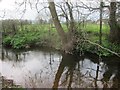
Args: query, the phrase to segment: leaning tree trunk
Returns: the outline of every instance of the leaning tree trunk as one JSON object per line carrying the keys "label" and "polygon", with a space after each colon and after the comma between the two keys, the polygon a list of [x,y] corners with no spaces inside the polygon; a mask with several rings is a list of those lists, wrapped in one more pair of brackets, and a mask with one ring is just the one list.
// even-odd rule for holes
{"label": "leaning tree trunk", "polygon": [[66,36],[64,31],[62,27],[58,18],[57,12],[56,11],[54,2],[51,2],[48,0],[50,12],[51,12],[52,18],[55,25],[55,27],[61,39],[63,44],[67,43],[66,42]]}
{"label": "leaning tree trunk", "polygon": [[[62,43],[62,49],[67,53],[71,53],[74,47],[74,45],[75,39],[73,39],[73,35],[70,35],[69,31],[68,34],[65,33],[62,27],[58,18],[57,12],[56,11],[54,2],[50,2],[50,0],[48,0],[48,1],[50,12],[51,13],[54,24],[59,36],[60,36]],[[72,21],[70,25],[70,30],[71,28],[70,32],[72,33],[74,32],[71,32],[73,29],[74,24],[71,24],[74,22]],[[71,15],[71,20],[73,20],[72,13]],[[69,37],[70,36],[72,37]]]}
{"label": "leaning tree trunk", "polygon": [[110,41],[113,43],[120,43],[120,29],[117,23],[116,18],[116,11],[117,7],[116,6],[116,2],[111,2],[110,5],[110,14],[109,18],[110,32],[110,36],[109,34],[110,38]]}

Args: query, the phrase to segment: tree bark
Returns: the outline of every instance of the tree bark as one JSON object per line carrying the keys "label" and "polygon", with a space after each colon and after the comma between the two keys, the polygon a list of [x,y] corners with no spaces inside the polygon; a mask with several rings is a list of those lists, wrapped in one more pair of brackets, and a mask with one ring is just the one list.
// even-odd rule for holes
{"label": "tree bark", "polygon": [[100,5],[100,24],[99,37],[99,43],[101,46],[102,42],[102,20],[103,8],[103,1],[101,0]]}
{"label": "tree bark", "polygon": [[51,2],[48,0],[50,12],[51,12],[52,18],[55,25],[55,27],[61,39],[63,44],[65,44],[67,41],[67,39],[64,31],[62,27],[58,18],[57,12],[56,11],[54,2]]}
{"label": "tree bark", "polygon": [[111,2],[110,5],[110,12],[109,21],[110,29],[110,33],[109,38],[110,36],[110,41],[113,43],[119,43],[120,45],[120,28],[117,23],[116,18],[116,11],[117,7],[116,6],[116,2]]}
{"label": "tree bark", "polygon": [[62,49],[67,53],[72,53],[72,51],[74,47],[75,42],[76,40],[74,35],[75,35],[74,31],[75,33],[74,25],[74,21],[71,9],[70,8],[69,4],[67,4],[70,16],[70,20],[71,18],[70,23],[69,32],[66,34],[63,29],[59,20],[58,17],[55,6],[55,3],[54,2],[50,2],[50,0],[48,0],[48,1],[50,12],[51,13],[54,24],[59,36],[60,36],[62,43]]}
{"label": "tree bark", "polygon": [[[69,13],[70,17],[70,24],[68,30],[69,28],[68,32],[69,30],[68,35],[69,40],[70,39],[74,37],[75,36],[76,32],[74,19],[73,16],[73,12],[72,8],[68,2],[66,2],[66,5],[68,8]],[[76,38],[74,38],[74,39],[75,39]]]}

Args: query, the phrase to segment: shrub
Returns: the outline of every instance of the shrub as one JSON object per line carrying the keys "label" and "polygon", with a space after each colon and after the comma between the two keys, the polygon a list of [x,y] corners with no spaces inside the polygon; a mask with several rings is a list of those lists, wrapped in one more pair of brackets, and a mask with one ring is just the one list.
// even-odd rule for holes
{"label": "shrub", "polygon": [[7,46],[11,45],[11,41],[12,37],[8,36],[7,35],[4,39],[3,37],[3,45]]}

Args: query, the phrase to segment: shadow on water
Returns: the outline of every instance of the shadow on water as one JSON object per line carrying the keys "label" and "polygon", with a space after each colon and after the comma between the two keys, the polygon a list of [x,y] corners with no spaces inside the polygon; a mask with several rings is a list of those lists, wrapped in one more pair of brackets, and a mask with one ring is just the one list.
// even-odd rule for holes
{"label": "shadow on water", "polygon": [[112,80],[112,84],[111,87],[114,88],[120,88],[120,60],[119,62],[120,58],[119,60],[114,58],[110,58],[109,60],[105,60],[103,61],[106,65],[107,68],[106,68],[104,73],[103,76],[102,80],[103,82],[104,87],[107,88],[109,87],[107,83],[108,82],[110,81],[108,80]]}
{"label": "shadow on water", "polygon": [[[91,88],[120,88],[120,58],[114,57],[107,57],[101,58],[90,53],[84,56],[77,56],[61,53],[57,51],[46,48],[40,48],[40,49],[17,51],[10,50],[6,49],[2,49],[1,52],[1,62],[0,64],[3,64],[3,67],[1,72],[3,76],[10,78],[10,73],[11,75],[12,77],[16,82],[20,81],[22,82],[18,82],[24,86],[22,87],[28,87],[45,88]],[[30,80],[27,80],[24,77],[27,74],[27,75],[31,75],[30,74],[25,72],[27,72],[27,70],[29,70],[28,72],[31,72],[32,76],[26,76],[30,78],[26,78],[29,79],[32,77],[32,84],[27,85],[22,83],[30,83]],[[8,66],[9,69],[10,67],[10,70],[6,70]],[[22,78],[18,78],[20,73],[21,77]],[[12,67],[10,66],[16,66],[17,67]],[[11,72],[12,72],[14,73],[11,74]],[[39,74],[39,75],[36,74],[40,73]]]}
{"label": "shadow on water", "polygon": [[[103,58],[103,59],[97,56],[88,55],[86,56],[79,57],[71,55],[65,54],[62,55],[62,60],[59,65],[55,78],[53,86],[53,88],[57,88],[61,85],[66,85],[66,88],[97,88],[120,88],[120,59],[118,58]],[[84,61],[88,58],[90,61],[90,63],[88,62],[87,61],[88,65],[89,65],[94,63],[94,64],[93,67],[89,68],[85,65],[86,62]],[[93,70],[94,71],[95,75],[92,76],[92,74],[93,72],[90,72]],[[61,77],[64,77],[64,81],[60,80]],[[64,74],[65,68],[67,68],[66,72]],[[86,69],[82,71],[82,68]],[[87,70],[87,69],[91,69],[91,71]],[[91,83],[87,83],[90,82],[90,81],[92,80],[92,82]],[[94,67],[95,63],[96,64],[96,67]],[[86,71],[84,74],[83,71]],[[76,79],[75,77],[76,75]],[[100,83],[101,81],[101,85]],[[100,77],[101,76],[103,77]]]}
{"label": "shadow on water", "polygon": [[[65,69],[66,68],[67,68],[67,72],[66,70],[65,75],[66,75],[62,83],[60,84],[63,84],[67,82],[68,82],[68,84],[67,88],[71,88],[71,83],[72,85],[74,71],[77,64],[79,64],[79,58],[76,57],[72,55],[67,54],[63,54],[62,57],[62,61],[61,61],[56,74],[54,82],[53,88],[58,88],[60,79]],[[81,60],[83,60],[82,57]]]}

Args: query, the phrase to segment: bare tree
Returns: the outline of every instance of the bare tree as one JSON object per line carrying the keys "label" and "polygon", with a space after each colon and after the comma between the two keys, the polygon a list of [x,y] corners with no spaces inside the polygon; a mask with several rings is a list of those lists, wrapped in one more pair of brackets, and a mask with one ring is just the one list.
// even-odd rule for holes
{"label": "bare tree", "polygon": [[110,4],[110,9],[109,7],[110,11],[109,19],[110,31],[110,36],[109,34],[110,38],[110,41],[114,43],[120,43],[120,26],[119,26],[117,21],[116,20],[116,14],[117,6],[117,2],[116,1],[114,2],[111,1]]}
{"label": "bare tree", "polygon": [[67,2],[66,1],[66,5],[68,9],[70,17],[70,25],[68,29],[69,29],[66,35],[66,33],[65,33],[59,20],[58,17],[55,6],[55,3],[54,2],[50,2],[50,0],[48,0],[48,1],[50,12],[52,16],[53,21],[55,25],[55,27],[61,39],[63,48],[62,49],[66,52],[70,52],[68,53],[72,52],[72,51],[74,47],[74,45],[76,41],[75,36],[75,32],[76,32],[74,24],[74,20],[72,12],[72,9],[69,3]]}

